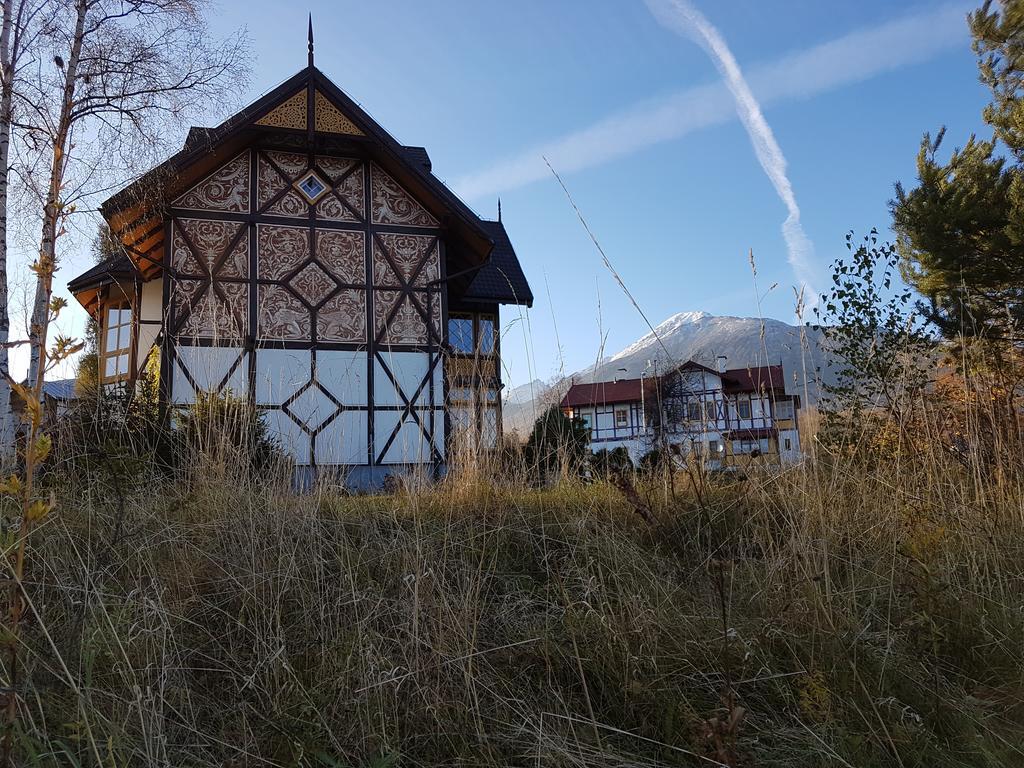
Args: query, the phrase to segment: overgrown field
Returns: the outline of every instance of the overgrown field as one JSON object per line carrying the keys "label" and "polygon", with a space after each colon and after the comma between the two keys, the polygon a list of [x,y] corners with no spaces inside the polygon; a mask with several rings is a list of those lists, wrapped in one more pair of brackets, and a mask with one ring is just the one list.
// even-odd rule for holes
{"label": "overgrown field", "polygon": [[[305,495],[227,478],[213,467],[184,482],[146,481],[129,488],[54,479],[59,507],[33,535],[26,589],[32,604],[22,646],[25,704],[16,739],[22,765],[42,766],[322,766],[513,765],[576,766],[1024,766],[1024,493],[1012,482],[979,475],[951,461],[820,459],[803,467],[726,483],[680,472],[672,490],[664,479],[641,482],[631,500],[613,485],[565,483],[545,491],[473,477],[431,489],[355,498],[327,489]],[[653,525],[635,509],[638,502],[654,512]]]}

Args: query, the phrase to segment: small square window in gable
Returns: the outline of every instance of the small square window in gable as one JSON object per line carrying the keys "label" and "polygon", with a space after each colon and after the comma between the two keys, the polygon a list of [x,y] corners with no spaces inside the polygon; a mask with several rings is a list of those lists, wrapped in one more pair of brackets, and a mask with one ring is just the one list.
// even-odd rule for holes
{"label": "small square window in gable", "polygon": [[318,200],[328,191],[328,186],[314,171],[310,171],[295,182],[295,187],[306,199],[310,204],[314,204]]}

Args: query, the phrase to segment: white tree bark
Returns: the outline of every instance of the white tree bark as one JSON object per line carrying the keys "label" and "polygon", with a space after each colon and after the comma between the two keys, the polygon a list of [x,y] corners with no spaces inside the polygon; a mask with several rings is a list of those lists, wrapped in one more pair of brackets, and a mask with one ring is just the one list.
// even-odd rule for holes
{"label": "white tree bark", "polygon": [[9,380],[9,357],[7,345],[10,339],[10,325],[8,301],[7,255],[9,155],[12,119],[13,90],[16,58],[11,38],[14,21],[15,0],[2,0],[2,25],[0,29],[0,464],[13,458],[15,443],[15,427]]}
{"label": "white tree bark", "polygon": [[56,242],[58,235],[58,226],[65,212],[61,198],[67,161],[68,146],[71,133],[76,84],[89,4],[86,0],[75,0],[76,21],[68,59],[64,66],[62,101],[58,119],[52,139],[52,157],[49,173],[49,180],[42,212],[42,228],[37,266],[37,279],[29,332],[31,354],[28,381],[29,385],[39,389],[46,370],[46,346],[53,276],[56,269]]}

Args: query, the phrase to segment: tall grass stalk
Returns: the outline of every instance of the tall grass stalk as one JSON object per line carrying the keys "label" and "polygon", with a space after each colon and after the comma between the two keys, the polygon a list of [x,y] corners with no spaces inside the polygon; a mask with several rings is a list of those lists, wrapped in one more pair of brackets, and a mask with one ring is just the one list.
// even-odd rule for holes
{"label": "tall grass stalk", "polygon": [[948,421],[935,400],[917,403],[917,430],[896,440],[869,424],[840,442],[819,441],[817,460],[783,470],[755,466],[743,480],[684,474],[671,495],[660,478],[633,480],[653,518],[645,521],[616,486],[566,477],[544,488],[529,482],[530,468],[478,454],[439,483],[415,477],[384,496],[353,496],[328,479],[307,493],[294,493],[285,472],[252,473],[235,453],[196,452],[187,471],[126,477],[117,492],[107,483],[55,471],[44,476],[62,510],[30,539],[33,565],[23,583],[39,616],[23,626],[22,661],[29,687],[15,742],[21,765],[252,766],[521,765],[1000,766],[1022,764],[1024,665],[1024,491],[1016,432],[1004,429],[995,454],[984,447],[992,417],[977,398],[962,420],[967,438],[952,451]]}

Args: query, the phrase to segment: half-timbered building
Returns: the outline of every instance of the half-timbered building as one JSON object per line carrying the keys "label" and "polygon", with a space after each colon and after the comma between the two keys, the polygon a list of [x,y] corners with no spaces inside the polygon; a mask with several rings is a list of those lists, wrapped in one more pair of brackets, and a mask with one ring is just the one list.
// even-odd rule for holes
{"label": "half-timbered building", "polygon": [[532,294],[502,222],[482,220],[433,175],[426,149],[400,144],[314,65],[310,40],[309,66],[216,128],[192,128],[182,150],[104,203],[101,210],[122,251],[72,280],[68,287],[99,324],[100,374],[104,383],[133,383],[146,367],[159,362],[160,392],[170,407],[188,407],[203,393],[246,398],[259,408],[277,440],[302,468],[342,470],[352,486],[371,487],[396,471],[425,466],[442,474],[458,434],[481,446],[494,445],[500,434],[499,306],[532,304]]}
{"label": "half-timbered building", "polygon": [[763,366],[726,369],[721,358],[717,370],[690,360],[662,375],[614,381],[572,384],[560,404],[565,414],[581,420],[588,427],[591,451],[625,449],[635,464],[649,451],[667,449],[678,457],[694,456],[710,468],[742,467],[751,464],[780,464],[796,462],[801,457],[798,426],[799,396],[786,391],[783,366]]}

